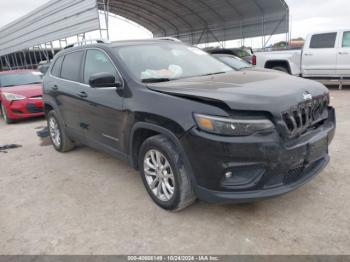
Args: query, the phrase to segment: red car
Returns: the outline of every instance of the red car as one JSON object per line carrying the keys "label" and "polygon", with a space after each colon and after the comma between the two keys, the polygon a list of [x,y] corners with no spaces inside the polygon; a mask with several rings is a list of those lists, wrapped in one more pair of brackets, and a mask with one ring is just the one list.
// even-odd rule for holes
{"label": "red car", "polygon": [[13,123],[15,120],[28,118],[42,116],[44,115],[42,95],[43,95],[42,84],[42,74],[39,72],[31,70],[18,70],[14,71],[8,71],[0,72],[0,102],[2,115],[6,123]]}

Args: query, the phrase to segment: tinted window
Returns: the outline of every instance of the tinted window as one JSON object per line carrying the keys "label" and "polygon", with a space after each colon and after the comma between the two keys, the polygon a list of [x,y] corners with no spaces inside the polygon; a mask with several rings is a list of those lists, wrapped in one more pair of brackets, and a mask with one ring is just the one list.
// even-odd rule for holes
{"label": "tinted window", "polygon": [[344,32],[343,37],[342,47],[346,47],[344,48],[350,47],[350,32]]}
{"label": "tinted window", "polygon": [[79,52],[74,52],[66,55],[63,61],[62,66],[61,73],[61,77],[68,80],[79,82],[80,80],[80,70],[84,53],[84,51],[77,51]]}
{"label": "tinted window", "polygon": [[311,42],[310,44],[310,48],[334,48],[335,46],[335,44],[337,33],[329,33],[325,34],[320,34],[312,36]]}
{"label": "tinted window", "polygon": [[117,79],[117,75],[116,70],[114,66],[109,58],[104,52],[97,50],[88,50],[87,52],[85,64],[84,75],[84,81],[87,85],[91,76],[98,73],[108,73],[113,74]]}
{"label": "tinted window", "polygon": [[22,86],[42,83],[42,74],[39,72],[22,72],[24,73],[5,74],[1,74],[0,77],[0,87],[4,87],[18,86]]}
{"label": "tinted window", "polygon": [[62,56],[58,58],[55,63],[51,71],[51,74],[54,76],[59,77],[60,75],[61,65],[63,60],[63,56]]}
{"label": "tinted window", "polygon": [[234,69],[239,70],[243,69],[244,68],[248,68],[252,67],[250,64],[241,59],[237,57],[231,56],[217,55],[213,55],[216,57],[221,61],[223,62]]}

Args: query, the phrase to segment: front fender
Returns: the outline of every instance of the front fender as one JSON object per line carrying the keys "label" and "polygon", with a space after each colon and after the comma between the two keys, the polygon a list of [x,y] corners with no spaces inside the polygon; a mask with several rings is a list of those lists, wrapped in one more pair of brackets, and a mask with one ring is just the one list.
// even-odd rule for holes
{"label": "front fender", "polygon": [[129,143],[129,163],[132,167],[136,168],[137,166],[137,157],[134,151],[133,146],[134,136],[137,131],[141,129],[144,129],[153,131],[162,135],[163,135],[169,139],[176,145],[179,150],[182,157],[185,165],[190,174],[190,177],[193,182],[197,182],[193,174],[192,168],[185,151],[178,137],[168,129],[162,127],[155,124],[144,122],[137,122],[133,127],[130,134]]}

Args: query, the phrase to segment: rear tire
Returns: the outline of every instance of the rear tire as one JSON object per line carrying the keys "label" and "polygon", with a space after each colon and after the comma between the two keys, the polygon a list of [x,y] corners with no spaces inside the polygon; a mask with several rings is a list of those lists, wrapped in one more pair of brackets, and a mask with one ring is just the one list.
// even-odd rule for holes
{"label": "rear tire", "polygon": [[274,67],[271,69],[282,72],[289,74],[289,70],[285,67],[281,66],[275,66],[277,67]]}
{"label": "rear tire", "polygon": [[5,107],[2,103],[1,105],[1,114],[5,122],[5,123],[10,124],[14,123],[14,120],[9,118]]}
{"label": "rear tire", "polygon": [[189,171],[184,164],[183,158],[179,150],[176,145],[163,135],[157,135],[146,140],[142,145],[139,154],[139,167],[143,182],[149,195],[157,205],[166,210],[173,211],[178,211],[183,209],[195,202],[196,197],[193,191]]}
{"label": "rear tire", "polygon": [[48,127],[49,131],[49,135],[52,143],[54,147],[57,151],[62,153],[67,152],[73,150],[75,146],[72,140],[68,137],[64,128],[64,126],[59,120],[55,111],[54,112],[53,110],[48,113],[47,118]]}

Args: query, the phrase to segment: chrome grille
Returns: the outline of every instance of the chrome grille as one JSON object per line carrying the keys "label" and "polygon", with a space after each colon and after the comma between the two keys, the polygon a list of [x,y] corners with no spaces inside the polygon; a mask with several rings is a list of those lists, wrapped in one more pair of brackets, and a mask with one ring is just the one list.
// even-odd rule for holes
{"label": "chrome grille", "polygon": [[328,110],[329,100],[328,96],[319,96],[321,97],[316,97],[311,100],[301,103],[287,111],[282,113],[282,117],[283,123],[287,131],[288,136],[291,137],[296,136],[305,132],[308,128],[312,127],[321,121],[328,118]]}

